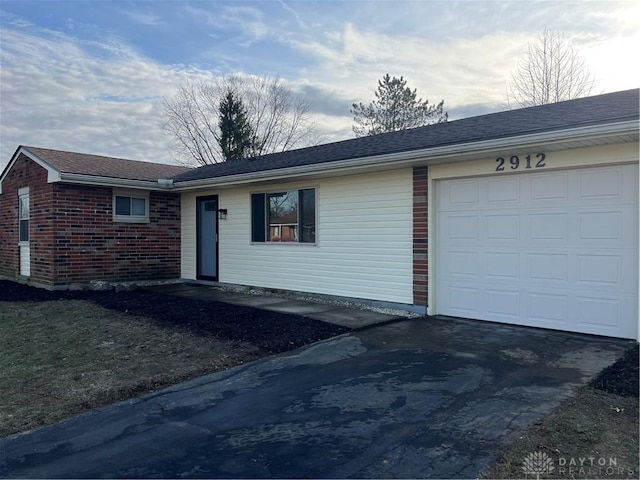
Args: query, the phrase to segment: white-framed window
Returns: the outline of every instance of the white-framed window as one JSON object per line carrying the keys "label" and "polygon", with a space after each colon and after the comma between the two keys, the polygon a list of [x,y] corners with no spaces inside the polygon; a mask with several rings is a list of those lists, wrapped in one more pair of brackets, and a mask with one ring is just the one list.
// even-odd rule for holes
{"label": "white-framed window", "polygon": [[299,243],[316,244],[316,188],[305,188],[304,189],[286,190],[264,193],[251,193],[252,234],[251,241],[257,243],[267,242],[272,243]]}
{"label": "white-framed window", "polygon": [[18,218],[19,242],[21,244],[28,244],[30,236],[29,233],[30,211],[29,188],[25,187],[18,190],[19,198]]}
{"label": "white-framed window", "polygon": [[113,193],[113,220],[117,222],[142,223],[149,223],[149,192],[145,191],[125,190],[115,189]]}

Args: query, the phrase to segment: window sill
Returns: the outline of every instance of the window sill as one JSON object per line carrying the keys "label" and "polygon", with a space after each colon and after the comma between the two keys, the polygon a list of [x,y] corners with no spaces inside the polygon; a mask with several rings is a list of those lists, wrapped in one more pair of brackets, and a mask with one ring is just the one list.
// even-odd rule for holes
{"label": "window sill", "polygon": [[150,223],[150,221],[148,217],[131,216],[114,216],[113,218],[113,222],[116,223]]}
{"label": "window sill", "polygon": [[291,246],[293,245],[298,246],[317,247],[319,243],[299,242],[250,242],[251,245],[270,245],[287,246]]}

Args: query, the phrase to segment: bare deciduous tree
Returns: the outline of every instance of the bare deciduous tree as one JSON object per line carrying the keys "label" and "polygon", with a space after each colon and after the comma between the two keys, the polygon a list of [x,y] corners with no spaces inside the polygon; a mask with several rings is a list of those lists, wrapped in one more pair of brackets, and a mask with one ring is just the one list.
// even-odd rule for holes
{"label": "bare deciduous tree", "polygon": [[507,101],[510,105],[514,103],[522,107],[532,106],[553,103],[589,95],[595,86],[595,81],[584,61],[573,47],[565,41],[560,33],[546,29],[536,43],[529,43],[527,53],[515,72],[507,89]]}
{"label": "bare deciduous tree", "polygon": [[249,155],[254,156],[283,151],[310,145],[317,140],[315,129],[309,114],[309,105],[305,98],[289,89],[283,80],[275,78],[228,76],[213,82],[206,82],[195,84],[189,82],[179,85],[177,94],[173,98],[164,100],[163,109],[165,118],[164,129],[173,139],[175,153],[184,161],[203,165],[225,161],[219,145],[220,133],[218,122],[220,102],[231,91],[242,103],[246,109],[247,119],[255,135],[256,141]]}

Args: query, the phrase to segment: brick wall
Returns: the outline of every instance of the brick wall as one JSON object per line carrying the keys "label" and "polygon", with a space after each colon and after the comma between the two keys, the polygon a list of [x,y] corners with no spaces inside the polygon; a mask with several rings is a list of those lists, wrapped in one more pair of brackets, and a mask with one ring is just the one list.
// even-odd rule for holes
{"label": "brick wall", "polygon": [[0,275],[11,278],[17,277],[19,272],[18,227],[18,188],[30,187],[30,225],[31,271],[29,282],[51,286],[61,286],[73,283],[85,283],[92,280],[127,281],[178,278],[180,273],[180,195],[167,192],[151,192],[149,202],[149,223],[121,223],[112,221],[112,188],[54,183],[47,183],[47,171],[21,154],[2,183],[3,192],[0,196]]}
{"label": "brick wall", "polygon": [[427,243],[428,237],[427,211],[428,203],[427,191],[428,187],[428,173],[426,165],[425,167],[414,167],[413,172],[413,304],[420,306],[427,306],[427,294],[428,282],[427,278],[428,268],[428,260],[427,255],[428,247]]}
{"label": "brick wall", "polygon": [[53,185],[47,183],[47,171],[22,154],[16,161],[3,182],[0,198],[0,275],[15,278],[19,273],[18,220],[18,189],[25,187],[30,187],[30,229],[31,251],[31,280],[40,283],[51,283],[53,279],[53,272],[50,267],[52,256],[52,244],[53,226],[51,204]]}
{"label": "brick wall", "polygon": [[151,192],[149,202],[149,223],[128,223],[114,222],[112,215],[112,188],[60,184],[55,187],[53,196],[56,228],[55,237],[55,284],[83,283],[91,280],[126,281],[176,278],[180,277],[180,198],[178,194],[162,192]]}

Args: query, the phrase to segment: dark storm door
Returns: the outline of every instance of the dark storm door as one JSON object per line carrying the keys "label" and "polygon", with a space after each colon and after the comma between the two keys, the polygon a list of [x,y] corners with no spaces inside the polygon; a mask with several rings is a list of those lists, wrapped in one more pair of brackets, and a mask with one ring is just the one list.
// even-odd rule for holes
{"label": "dark storm door", "polygon": [[197,279],[218,280],[218,196],[208,196],[196,198],[197,214]]}

